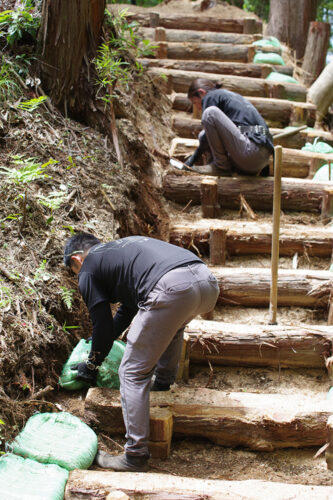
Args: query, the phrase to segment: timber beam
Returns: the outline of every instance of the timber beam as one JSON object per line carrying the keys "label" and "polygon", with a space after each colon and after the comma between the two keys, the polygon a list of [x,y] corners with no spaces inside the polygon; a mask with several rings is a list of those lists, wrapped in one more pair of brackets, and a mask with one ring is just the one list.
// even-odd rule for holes
{"label": "timber beam", "polygon": [[[269,305],[271,277],[271,270],[266,268],[244,268],[222,267],[210,267],[211,270],[218,282],[220,289],[220,294],[217,301],[218,304],[253,307],[265,307]],[[329,285],[326,292],[322,294],[312,293],[316,290],[319,290],[321,286],[329,283],[332,278],[332,273],[328,271],[306,270],[300,269],[294,270],[284,269],[280,269],[278,279],[278,306],[294,306],[318,308],[328,308],[330,289]]]}
{"label": "timber beam", "polygon": [[[240,195],[242,194],[253,210],[272,210],[274,178],[270,178],[245,176],[242,176],[230,178],[226,177],[218,177],[218,196],[219,202],[222,208],[229,208],[239,210],[240,206]],[[293,211],[320,212],[325,188],[332,187],[332,182],[316,182],[306,179],[283,178],[282,183],[282,191],[281,202],[282,210]],[[164,196],[168,199],[178,203],[196,205],[200,204],[200,193],[201,182],[204,176],[190,173],[183,173],[179,175],[169,174],[165,176],[163,183]]]}
{"label": "timber beam", "polygon": [[257,325],[226,323],[218,321],[193,320],[187,325],[185,330],[188,336],[190,362],[202,364],[209,362],[214,365],[233,366],[263,366],[283,368],[325,368],[325,359],[332,355],[333,327],[325,326],[309,326],[305,325],[295,326],[282,326]]}
{"label": "timber beam", "polygon": [[[233,19],[223,19],[215,17],[194,15],[173,14],[169,14],[154,12],[146,12],[144,13],[136,13],[130,14],[125,18],[129,21],[136,20],[142,27],[155,27],[160,26],[169,29],[178,29],[185,30],[204,31],[232,33],[262,33],[263,26],[262,21],[253,18]],[[109,7],[109,10],[114,11],[114,7]]]}
{"label": "timber beam", "polygon": [[[132,499],[142,500],[238,500],[248,498],[249,491],[254,493],[249,495],[257,500],[280,500],[284,498],[298,498],[304,500],[327,500],[333,497],[333,486],[317,486],[255,480],[233,481],[190,478],[158,473],[150,473],[144,474],[140,473],[118,472],[89,470],[76,470],[70,472],[65,492],[65,500],[78,500],[107,499],[109,494],[121,491]],[[118,495],[110,498],[122,498]]]}
{"label": "timber beam", "polygon": [[[181,388],[168,391],[150,393],[150,407],[161,406],[170,410],[173,416],[173,435],[206,437],[218,445],[236,447],[240,446],[259,451],[270,451],[281,448],[321,446],[325,443],[327,418],[332,414],[332,404],[318,396],[305,398],[303,394],[283,395],[276,394],[226,393],[221,391],[202,388]],[[85,399],[85,411],[94,417],[101,431],[111,435],[125,432],[119,391],[103,388],[90,388]]]}
{"label": "timber beam", "polygon": [[187,92],[190,85],[195,78],[202,78],[211,80],[215,83],[223,84],[224,89],[235,92],[244,96],[261,97],[280,99],[288,99],[293,101],[304,102],[306,101],[307,90],[303,85],[291,83],[280,83],[254,78],[229,75],[223,75],[223,80],[220,75],[215,75],[210,73],[198,72],[185,71],[172,69],[158,68],[153,67],[146,72],[152,79],[163,79],[166,77],[171,78],[173,90],[178,93],[182,93]]}
{"label": "timber beam", "polygon": [[[244,95],[255,107],[267,122],[270,127],[274,127],[297,126],[305,124],[310,127],[314,125],[315,121],[316,106],[310,103],[289,101],[284,99],[268,99],[265,97],[255,97],[244,94]],[[178,93],[171,96],[172,104],[173,110],[191,112],[192,110],[192,104],[185,93]],[[331,140],[333,140],[332,134],[327,133],[327,137],[331,136]]]}
{"label": "timber beam", "polygon": [[[146,68],[156,67],[175,70],[190,71],[211,73],[216,74],[258,78],[266,78],[273,70],[287,74],[289,73],[289,68],[285,66],[274,66],[267,64],[263,64],[228,62],[197,60],[186,60],[164,59],[139,59],[139,62]],[[284,68],[281,72],[279,68]]]}
{"label": "timber beam", "polygon": [[[196,248],[202,255],[209,256],[209,246],[211,230],[226,230],[226,250],[228,255],[239,255],[262,254],[271,255],[272,224],[252,221],[245,221],[213,219],[202,219],[196,222],[182,223],[177,223],[170,226],[169,241],[174,244],[189,249]],[[332,230],[328,227],[305,227],[295,224],[286,224],[281,226],[279,239],[280,245],[280,256],[293,256],[294,254],[327,258],[331,256],[333,248],[333,237]]]}

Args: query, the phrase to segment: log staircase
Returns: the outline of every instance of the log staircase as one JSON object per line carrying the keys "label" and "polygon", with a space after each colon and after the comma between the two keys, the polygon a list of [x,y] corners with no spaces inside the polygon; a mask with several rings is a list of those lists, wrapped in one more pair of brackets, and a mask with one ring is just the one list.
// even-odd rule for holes
{"label": "log staircase", "polygon": [[[200,208],[203,176],[169,170],[165,175],[163,187],[171,215],[170,242],[192,250],[210,264],[218,280],[221,292],[216,309],[208,318],[193,320],[187,328],[180,374],[187,383],[180,380],[177,387],[166,393],[151,393],[151,449],[154,456],[169,457],[171,436],[199,436],[225,447],[262,451],[313,447],[313,454],[327,441],[327,420],[333,412],[333,401],[325,399],[330,383],[324,361],[333,354],[333,327],[327,324],[332,274],[329,270],[333,244],[332,226],[322,224],[321,209],[324,194],[333,184],[310,180],[323,163],[333,161],[332,155],[323,155],[300,151],[301,146],[317,137],[333,145],[332,133],[306,128],[294,135],[274,140],[283,146],[282,219],[280,239],[280,262],[278,296],[278,325],[269,325],[267,309],[269,303],[273,178],[218,178],[217,183],[217,207],[213,218],[203,218]],[[164,89],[171,99],[175,138],[170,146],[170,155],[182,160],[195,149],[201,125],[200,117],[190,114],[191,105],[186,96],[187,87],[194,78],[201,77],[223,83],[224,88],[240,93],[249,99],[264,117],[274,135],[287,126],[314,125],[316,107],[306,102],[306,88],[300,84],[266,82],[265,78],[272,69],[272,65],[252,63],[255,50],[251,43],[262,38],[262,23],[254,19],[218,19],[205,15],[166,14],[140,11],[134,18],[140,23],[142,36],[155,41],[158,46],[155,58],[140,60],[153,80],[159,80],[163,73]],[[333,487],[254,480],[225,481],[221,470],[221,480],[183,478],[165,474],[121,474],[99,471],[72,471],[66,490],[66,499],[105,498],[115,490],[122,490],[126,496],[118,498],[180,499],[280,499],[291,498],[314,499],[333,498]],[[124,432],[119,392],[95,388],[89,390],[86,401],[87,414],[94,417],[101,431],[111,436]],[[255,388],[245,393],[240,386],[215,390],[211,384],[221,369],[225,375],[233,367],[267,369],[279,374],[272,394]],[[306,395],[292,382],[297,373],[311,373],[314,369],[322,382],[319,391],[308,390]],[[196,366],[205,366],[208,389],[196,384]],[[303,309],[305,321],[283,319],[283,310],[291,311]],[[280,377],[290,378],[290,390],[280,393]],[[277,66],[273,70],[292,75],[292,66]],[[242,210],[241,199],[246,200],[252,211]],[[238,321],[225,320],[231,310]]]}

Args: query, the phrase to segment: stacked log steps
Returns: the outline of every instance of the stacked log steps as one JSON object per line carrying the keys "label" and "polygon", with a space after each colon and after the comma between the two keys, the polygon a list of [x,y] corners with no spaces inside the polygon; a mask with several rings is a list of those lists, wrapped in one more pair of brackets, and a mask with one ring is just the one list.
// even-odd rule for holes
{"label": "stacked log steps", "polygon": [[[196,205],[201,204],[201,184],[205,176],[169,170],[164,177],[163,186],[165,198],[171,201],[170,210],[177,204],[177,223],[170,224],[170,242],[195,251],[209,264],[212,250],[212,234],[224,231],[225,265],[210,267],[219,282],[220,294],[216,311],[210,313],[210,321],[196,318],[186,326],[187,343],[185,351],[191,371],[190,387],[179,381],[179,386],[166,393],[151,393],[151,411],[160,406],[173,414],[173,431],[175,436],[201,436],[221,445],[263,451],[292,447],[319,447],[326,443],[328,417],[333,413],[332,402],[325,400],[328,384],[324,361],[332,355],[333,328],[322,324],[314,324],[263,325],[239,315],[239,324],[215,320],[222,310],[242,311],[269,305],[270,270],[262,267],[235,267],[234,256],[270,255],[272,232],[271,225],[259,222],[215,219],[197,219]],[[182,159],[194,150],[201,125],[198,115],[191,117],[192,105],[186,95],[189,84],[197,77],[207,78],[245,96],[258,109],[275,135],[287,126],[314,125],[316,107],[306,101],[306,90],[302,85],[274,83],[263,80],[271,70],[290,75],[292,68],[252,63],[255,50],[251,44],[262,37],[261,25],[254,20],[223,21],[206,16],[162,15],[154,12],[132,16],[140,22],[142,36],[151,40],[158,46],[155,57],[141,60],[152,80],[158,82],[162,72],[167,78],[161,87],[169,95],[173,112],[173,129],[179,137],[170,148],[169,154]],[[330,182],[319,183],[306,179],[294,178],[298,173],[306,178],[331,157],[296,151],[316,137],[333,145],[332,133],[307,128],[292,136],[274,140],[284,148],[284,175],[292,175],[282,180],[282,210],[298,212],[300,221],[304,211],[320,223],[322,201]],[[231,392],[227,393],[195,386],[193,375],[201,364],[211,374],[214,369],[232,370],[267,369],[287,373],[291,370],[319,370],[326,379],[321,393],[313,392],[307,397],[295,387],[292,395]],[[210,481],[204,481],[201,486],[192,479],[173,478],[177,484],[159,482],[148,491],[147,495],[166,491],[180,499],[188,494],[196,498],[299,498],[331,498],[330,487],[324,488],[256,481],[254,487],[238,481],[216,481],[210,490]],[[295,306],[327,313],[329,301],[331,272],[308,269],[279,269],[279,305],[291,308]],[[240,210],[242,195],[254,211],[272,211],[273,178],[232,177],[217,178],[218,208],[217,218],[227,209]],[[296,254],[329,261],[332,251],[332,231],[330,226],[285,224],[281,226],[280,255],[291,257]],[[90,389],[86,402],[87,415],[94,415],[104,433],[124,433],[119,393],[103,389]],[[88,477],[75,470],[68,484],[68,499],[75,498],[76,480],[86,491],[103,492],[121,485],[108,472]],[[133,474],[129,480],[142,492],[143,482],[134,483]],[[181,213],[193,209],[195,215],[182,218]],[[278,382],[273,392],[280,392]],[[243,390],[240,383],[236,391]]]}

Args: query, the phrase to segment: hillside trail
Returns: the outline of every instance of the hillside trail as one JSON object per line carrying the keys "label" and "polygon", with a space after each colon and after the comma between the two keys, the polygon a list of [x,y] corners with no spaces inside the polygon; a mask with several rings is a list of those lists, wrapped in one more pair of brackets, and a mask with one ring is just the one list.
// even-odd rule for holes
{"label": "hillside trail", "polygon": [[[186,417],[173,437],[170,456],[163,462],[156,458],[151,458],[151,471],[180,477],[224,481],[235,481],[258,480],[272,483],[273,498],[317,498],[316,493],[279,489],[273,489],[273,483],[319,486],[332,486],[332,474],[327,468],[324,453],[315,459],[314,455],[326,440],[326,418],[317,441],[311,439],[316,433],[314,422],[322,418],[316,412],[322,403],[332,413],[333,405],[326,397],[331,384],[324,360],[332,354],[333,327],[328,325],[329,286],[323,296],[310,294],[329,282],[332,248],[332,226],[323,223],[320,210],[324,189],[333,185],[329,182],[315,183],[312,178],[318,168],[332,157],[302,151],[302,146],[317,137],[333,145],[332,133],[313,129],[315,108],[306,101],[306,88],[299,83],[269,83],[265,78],[273,69],[285,74],[293,75],[292,57],[284,45],[281,53],[288,65],[275,67],[271,64],[254,64],[253,42],[262,38],[262,23],[256,16],[222,2],[172,0],[150,9],[116,4],[111,9],[127,9],[140,24],[141,37],[151,39],[158,46],[155,58],[141,60],[153,80],[161,78],[172,109],[173,141],[165,146],[171,156],[183,161],[195,149],[201,125],[200,117],[187,101],[186,88],[197,75],[223,82],[225,88],[241,93],[258,107],[274,135],[289,126],[308,125],[301,132],[274,142],[283,146],[283,177],[279,271],[279,303],[276,327],[269,325],[270,250],[272,226],[272,194],[273,178],[248,178],[218,179],[217,184],[217,207],[212,217],[203,217],[205,208],[200,205],[204,177],[167,168],[161,182],[170,219],[170,242],[190,249],[201,256],[217,276],[221,291],[217,306],[209,317],[196,319],[188,327],[188,359],[184,359],[183,370],[173,390],[175,397],[179,394],[184,406],[189,405],[207,389],[226,397],[235,392],[251,425],[245,432],[240,422],[234,423],[233,432],[239,433],[232,444],[216,443],[219,430],[210,413],[215,411],[207,402],[205,422],[207,436],[190,428],[190,416]],[[224,498],[263,498],[259,485],[248,488],[245,483],[233,497],[226,494]],[[116,453],[125,441],[118,436],[108,437],[106,430],[100,444],[105,450]],[[69,403],[71,412],[83,412],[83,394]],[[259,397],[253,411],[264,414],[251,420],[251,410],[245,406],[254,394]],[[285,431],[279,419],[279,411],[286,410],[284,418],[293,422],[292,430]],[[270,437],[263,437],[269,420],[274,424]],[[296,412],[303,403],[308,405],[309,414]],[[329,498],[332,493],[330,488],[321,492],[321,498]],[[220,41],[213,37],[224,33],[230,40]],[[67,488],[68,495],[75,482],[74,476]],[[243,203],[240,194],[249,203],[250,209]],[[278,445],[273,441],[278,434],[281,438]],[[142,484],[149,485],[149,473]],[[202,4],[212,7],[201,11]],[[220,31],[212,21],[220,22]],[[216,498],[208,495],[194,498]],[[260,438],[268,440],[260,446]]]}

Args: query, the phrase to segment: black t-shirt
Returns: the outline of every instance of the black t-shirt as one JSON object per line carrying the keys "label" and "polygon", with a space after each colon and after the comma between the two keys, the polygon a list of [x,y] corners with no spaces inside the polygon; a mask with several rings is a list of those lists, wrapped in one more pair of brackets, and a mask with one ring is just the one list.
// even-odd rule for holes
{"label": "black t-shirt", "polygon": [[[161,277],[169,271],[184,264],[194,262],[202,262],[196,255],[187,250],[162,241],[142,236],[133,236],[102,244],[98,244],[91,248],[84,261],[78,276],[80,292],[89,310],[93,325],[92,344],[91,353],[95,362],[99,365],[111,349],[113,342],[130,324],[138,309],[138,305],[146,299],[149,293]],[[113,319],[111,312],[110,303],[122,303]]]}
{"label": "black t-shirt", "polygon": [[242,96],[236,93],[222,89],[217,89],[208,92],[202,99],[202,109],[203,111],[210,106],[215,106],[225,113],[236,126],[244,125],[245,126],[262,125],[267,131],[268,135],[259,134],[252,132],[246,134],[250,139],[257,143],[265,146],[272,152],[275,150],[272,142],[272,138],[268,130],[267,124],[255,107],[246,99]]}
{"label": "black t-shirt", "polygon": [[160,278],[166,273],[172,269],[187,263],[201,260],[190,251],[156,239],[142,236],[132,236],[106,243],[95,245],[84,260],[79,276],[79,289],[89,310],[101,302],[115,303],[120,302],[131,307],[137,306],[139,302],[144,301],[149,293]]}

